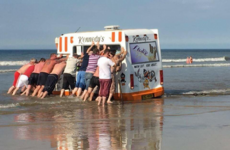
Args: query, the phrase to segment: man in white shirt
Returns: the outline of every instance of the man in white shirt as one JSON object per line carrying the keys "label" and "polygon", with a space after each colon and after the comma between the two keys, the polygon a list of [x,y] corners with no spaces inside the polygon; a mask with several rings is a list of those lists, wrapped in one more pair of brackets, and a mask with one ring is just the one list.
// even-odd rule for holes
{"label": "man in white shirt", "polygon": [[100,105],[102,99],[102,105],[104,106],[106,99],[109,95],[109,93],[111,85],[112,80],[111,77],[111,71],[112,73],[115,66],[115,63],[111,60],[109,58],[109,50],[105,50],[104,53],[103,57],[102,57],[99,59],[97,64],[99,68],[99,78],[100,88],[98,100],[98,105]]}

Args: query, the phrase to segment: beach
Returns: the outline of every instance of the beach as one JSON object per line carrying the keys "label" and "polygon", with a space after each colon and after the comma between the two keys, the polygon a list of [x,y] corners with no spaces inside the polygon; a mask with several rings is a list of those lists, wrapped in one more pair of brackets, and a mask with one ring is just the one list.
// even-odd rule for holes
{"label": "beach", "polygon": [[[21,66],[14,61],[25,62],[25,54],[29,58],[36,54],[39,57],[48,57],[51,51],[37,52],[14,52],[18,55],[12,58],[7,53],[2,51],[0,65],[0,80],[1,84],[0,89],[0,148],[4,150],[10,150],[14,149],[21,150],[31,149],[36,150],[44,149],[51,150],[60,150],[66,149],[70,150],[79,149],[129,149],[172,150],[184,149],[188,150],[199,149],[205,150],[228,149],[229,131],[230,124],[228,115],[230,110],[230,97],[229,72],[228,61],[221,59],[230,54],[230,51],[222,51],[216,54],[209,51],[202,51],[203,56],[192,50],[185,50],[181,52],[175,51],[162,51],[164,76],[164,82],[165,94],[161,97],[148,100],[132,101],[114,101],[114,103],[103,107],[97,106],[96,102],[83,102],[77,98],[73,98],[53,96],[41,99],[16,95],[16,96],[6,95],[7,89],[11,86],[13,78],[13,70]],[[192,55],[195,61],[192,65],[204,65],[204,67],[186,65],[184,61],[187,55]],[[203,64],[212,64],[212,67]],[[213,62],[208,58],[212,58]],[[186,67],[179,67],[183,65]],[[7,63],[12,65],[6,65]]]}

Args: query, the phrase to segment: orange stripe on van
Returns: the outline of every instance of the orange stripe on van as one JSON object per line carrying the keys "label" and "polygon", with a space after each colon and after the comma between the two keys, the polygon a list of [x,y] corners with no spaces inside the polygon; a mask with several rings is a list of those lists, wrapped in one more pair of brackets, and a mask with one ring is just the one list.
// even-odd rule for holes
{"label": "orange stripe on van", "polygon": [[119,32],[118,37],[118,41],[121,42],[122,42],[122,32]]}
{"label": "orange stripe on van", "polygon": [[68,50],[68,37],[65,37],[65,52],[69,51]]}
{"label": "orange stripe on van", "polygon": [[115,32],[112,32],[112,40],[111,38],[112,42],[115,42]]}
{"label": "orange stripe on van", "polygon": [[73,43],[73,37],[70,37],[70,43]]}
{"label": "orange stripe on van", "polygon": [[[122,93],[122,96],[123,100],[142,100],[142,96],[145,95],[152,94],[155,96],[153,97],[158,97],[164,94],[164,88],[162,87],[158,87],[160,88],[157,88],[149,90],[137,92],[131,93]],[[115,100],[119,100],[121,99],[121,95],[120,93],[116,93],[113,95]]]}
{"label": "orange stripe on van", "polygon": [[59,52],[62,52],[62,37],[60,37],[59,40]]}

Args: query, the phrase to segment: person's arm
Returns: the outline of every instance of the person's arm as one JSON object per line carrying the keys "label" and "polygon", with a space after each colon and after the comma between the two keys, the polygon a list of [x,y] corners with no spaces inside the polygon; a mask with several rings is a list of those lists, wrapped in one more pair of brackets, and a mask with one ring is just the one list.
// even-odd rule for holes
{"label": "person's arm", "polygon": [[63,54],[61,54],[56,58],[59,59],[63,57]]}
{"label": "person's arm", "polygon": [[126,52],[123,46],[121,49],[122,49],[122,54],[123,54],[118,60],[120,61],[117,62],[118,64],[122,62],[125,58],[127,54],[127,50]]}
{"label": "person's arm", "polygon": [[124,48],[122,46],[120,53],[116,54],[115,56],[119,57],[120,55],[124,53]]}
{"label": "person's arm", "polygon": [[69,54],[66,55],[66,61],[69,57]]}
{"label": "person's arm", "polygon": [[103,54],[106,49],[106,45],[104,43],[103,47],[103,51],[102,49],[99,54],[101,54],[99,55]]}
{"label": "person's arm", "polygon": [[100,45],[98,40],[97,45],[97,49],[99,50],[100,49]]}
{"label": "person's arm", "polygon": [[91,46],[87,49],[86,53],[89,53],[92,48],[95,44],[93,40]]}

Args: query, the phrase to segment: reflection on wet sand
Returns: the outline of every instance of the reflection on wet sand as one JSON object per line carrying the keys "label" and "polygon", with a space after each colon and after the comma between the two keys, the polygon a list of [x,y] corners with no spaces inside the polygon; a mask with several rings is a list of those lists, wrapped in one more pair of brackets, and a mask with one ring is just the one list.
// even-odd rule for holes
{"label": "reflection on wet sand", "polygon": [[[142,149],[161,150],[163,119],[163,99],[156,99],[154,100],[136,102],[127,102],[123,104],[118,103],[113,105],[109,105],[105,107],[98,107],[93,103],[77,103],[78,107],[75,107],[71,104],[67,104],[60,108],[57,107],[49,109],[45,111],[31,111],[27,113],[21,113],[16,115],[14,119],[15,123],[18,125],[15,129],[15,137],[19,139],[28,140],[49,140],[51,144],[50,148],[55,148],[58,150],[90,149]],[[80,109],[78,106],[82,105]]]}

